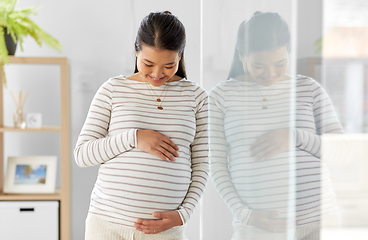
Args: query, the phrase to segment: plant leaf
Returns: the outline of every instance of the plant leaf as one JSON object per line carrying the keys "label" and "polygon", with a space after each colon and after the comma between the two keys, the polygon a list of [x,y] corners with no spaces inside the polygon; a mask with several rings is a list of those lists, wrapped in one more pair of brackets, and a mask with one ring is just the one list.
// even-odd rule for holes
{"label": "plant leaf", "polygon": [[[36,15],[40,7],[36,8],[33,6],[26,8],[20,10],[14,11],[15,3],[16,4],[17,0],[0,0],[0,64],[3,69],[4,64],[8,64],[9,60],[4,37],[4,28],[7,28],[7,33],[11,35],[11,36],[15,42],[18,40],[22,52],[23,50],[23,38],[29,36],[33,38],[40,47],[44,43],[55,50],[62,51],[62,46],[58,40],[57,40],[45,31],[29,18],[31,14],[32,15]],[[3,70],[4,84],[6,84],[5,74]]]}

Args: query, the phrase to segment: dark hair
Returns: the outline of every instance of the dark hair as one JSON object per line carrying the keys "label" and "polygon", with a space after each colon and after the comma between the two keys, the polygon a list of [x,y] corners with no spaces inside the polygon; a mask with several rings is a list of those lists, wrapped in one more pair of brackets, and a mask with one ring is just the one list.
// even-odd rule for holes
{"label": "dark hair", "polygon": [[249,56],[250,53],[256,51],[270,50],[278,47],[287,46],[288,52],[290,49],[290,33],[289,28],[286,22],[278,13],[268,12],[264,13],[257,11],[253,15],[249,21],[243,21],[238,28],[237,41],[232,64],[229,73],[228,78],[232,78],[244,74],[243,65],[239,58],[239,54],[242,56]]}
{"label": "dark hair", "polygon": [[[176,16],[172,15],[168,10],[164,12],[152,12],[148,15],[142,20],[136,37],[135,44],[135,49],[138,53],[141,49],[143,44],[154,47],[164,50],[169,50],[178,51],[179,55],[181,58],[179,62],[178,70],[175,74],[183,78],[187,78],[184,61],[184,50],[186,42],[186,37],[184,25],[182,24]],[[138,71],[137,66],[137,59],[136,57],[135,66],[135,73],[139,72]]]}

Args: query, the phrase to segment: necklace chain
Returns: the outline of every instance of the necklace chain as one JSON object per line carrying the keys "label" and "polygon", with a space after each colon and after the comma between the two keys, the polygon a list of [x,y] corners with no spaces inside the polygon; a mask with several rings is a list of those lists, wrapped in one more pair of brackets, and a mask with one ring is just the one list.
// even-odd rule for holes
{"label": "necklace chain", "polygon": [[274,90],[275,86],[275,84],[273,84],[271,88],[269,90],[265,96],[263,96],[256,85],[256,83],[252,86],[255,88],[257,96],[259,97],[261,101],[263,106],[262,105],[262,109],[268,109],[268,108],[267,104],[269,99],[267,99],[267,96]]}
{"label": "necklace chain", "polygon": [[[164,99],[166,97],[168,86],[169,88],[169,83],[168,81],[164,89],[161,93],[159,97],[154,91],[151,85],[146,80],[146,84],[152,98],[157,104],[158,102],[158,107],[156,107],[160,110],[163,110],[162,103]],[[151,92],[156,96],[156,100],[151,93]],[[164,92],[165,92],[165,95],[161,98]]]}

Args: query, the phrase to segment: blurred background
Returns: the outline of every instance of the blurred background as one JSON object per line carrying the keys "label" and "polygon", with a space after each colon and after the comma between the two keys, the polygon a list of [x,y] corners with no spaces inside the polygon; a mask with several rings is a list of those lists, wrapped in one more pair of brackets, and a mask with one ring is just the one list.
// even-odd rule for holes
{"label": "blurred background", "polygon": [[[85,119],[91,101],[98,87],[109,78],[118,75],[131,75],[134,69],[134,42],[139,23],[149,12],[169,10],[184,23],[187,33],[187,44],[185,55],[188,78],[201,84],[206,90],[210,90],[217,82],[226,80],[232,59],[235,45],[237,29],[242,21],[251,17],[255,11],[270,11],[279,13],[288,23],[295,43],[291,52],[289,72],[305,75],[313,78],[321,84],[331,99],[340,120],[350,142],[352,157],[348,165],[342,167],[331,166],[331,176],[343,221],[340,229],[326,225],[322,230],[321,239],[368,239],[368,58],[368,2],[364,0],[193,0],[182,1],[172,0],[129,0],[87,1],[19,0],[15,8],[24,8],[30,6],[42,6],[37,15],[32,18],[40,26],[61,42],[64,48],[61,54],[45,46],[41,48],[31,39],[24,40],[24,51],[17,50],[16,56],[68,57],[70,69],[71,97],[71,149],[74,149],[75,143]],[[21,90],[29,92],[28,100],[24,108],[25,112],[38,112],[43,114],[43,124],[48,125],[57,125],[61,110],[52,106],[59,106],[59,82],[54,73],[59,70],[51,66],[6,66],[8,88],[4,88],[4,125],[12,125],[12,112],[16,109],[8,92]],[[232,235],[232,218],[230,212],[209,181],[203,198],[188,225],[187,236],[189,240],[221,240],[230,239]],[[97,175],[98,167],[78,169],[71,154],[71,240],[84,239],[84,222],[88,209],[90,195]],[[52,133],[45,133],[42,137],[30,134],[25,137],[16,133],[5,133],[5,157],[17,154],[36,154],[48,152],[53,153],[58,147],[58,137]],[[37,141],[42,142],[42,149],[38,149],[32,143]]]}

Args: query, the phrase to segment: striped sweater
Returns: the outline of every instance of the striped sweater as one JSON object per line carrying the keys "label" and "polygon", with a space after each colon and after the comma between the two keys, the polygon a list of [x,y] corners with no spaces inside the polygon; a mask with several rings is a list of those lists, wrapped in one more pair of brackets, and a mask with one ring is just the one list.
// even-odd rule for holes
{"label": "striped sweater", "polygon": [[[158,87],[151,86],[156,93],[161,93],[169,83],[167,94],[162,103],[163,110],[157,109],[157,102],[153,100],[151,92],[145,82],[139,82],[120,76],[108,80],[99,89],[93,99],[85,122],[77,141],[74,152],[76,164],[81,167],[100,165],[97,179],[92,192],[89,212],[113,223],[133,228],[135,222],[138,218],[147,219],[154,219],[152,213],[156,211],[170,211],[177,210],[183,222],[186,223],[198,202],[204,190],[208,176],[208,149],[207,122],[208,118],[207,93],[194,82],[184,79],[164,84]],[[179,148],[178,152],[180,156],[176,158],[175,162],[163,160],[152,154],[144,152],[137,148],[137,130],[150,129],[168,136]]]}
{"label": "striped sweater", "polygon": [[[295,161],[295,213],[298,224],[302,225],[320,221],[320,213],[328,213],[336,211],[336,202],[329,178],[326,166],[328,159],[321,161],[321,135],[327,133],[343,133],[328,96],[317,82],[310,78],[298,75],[295,79],[278,82],[267,87],[254,82],[248,82],[232,79],[220,82],[210,91],[210,128],[210,170],[212,180],[218,192],[231,211],[235,220],[239,224],[247,224],[251,210],[279,211],[281,219],[290,215],[289,201],[290,193],[290,171],[291,163]],[[278,154],[267,160],[256,161],[250,155],[249,147],[262,135],[276,129],[289,129],[294,137],[291,142],[295,147],[288,151]],[[343,161],[345,155],[337,149],[330,148],[329,161],[335,162]],[[265,103],[261,100],[267,95],[268,109],[262,109]],[[292,101],[295,105],[295,111],[290,115]],[[294,94],[290,93],[295,82]]]}

